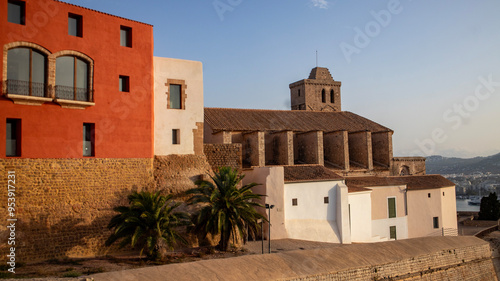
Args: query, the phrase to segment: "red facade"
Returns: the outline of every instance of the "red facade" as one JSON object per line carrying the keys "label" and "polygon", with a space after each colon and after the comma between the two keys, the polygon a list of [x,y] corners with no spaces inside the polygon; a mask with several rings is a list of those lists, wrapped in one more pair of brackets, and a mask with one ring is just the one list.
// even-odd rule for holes
{"label": "red facade", "polygon": [[[153,158],[153,26],[110,15],[65,3],[51,0],[10,1],[4,0],[0,2],[0,44],[3,54],[1,73],[2,81],[2,94],[0,98],[0,158]],[[25,17],[16,22],[17,12]],[[12,153],[12,142],[17,152]],[[84,157],[86,144],[89,151]]]}

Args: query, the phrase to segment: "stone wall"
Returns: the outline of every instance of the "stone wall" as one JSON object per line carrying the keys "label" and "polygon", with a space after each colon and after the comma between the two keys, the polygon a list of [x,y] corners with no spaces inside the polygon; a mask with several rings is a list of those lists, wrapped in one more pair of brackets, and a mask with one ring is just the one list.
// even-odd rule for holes
{"label": "stone wall", "polygon": [[173,280],[198,280],[200,276],[207,280],[295,280],[299,281],[328,280],[440,280],[498,280],[493,265],[489,244],[481,239],[469,236],[461,237],[431,237],[365,244],[344,245],[336,247],[325,247],[309,250],[303,250],[261,255],[250,255],[229,259],[207,260],[191,263],[175,264],[150,268],[143,268],[119,272],[103,273],[92,276],[97,280],[159,280],[166,275]]}
{"label": "stone wall", "polygon": [[208,162],[212,169],[212,170],[216,170],[220,167],[227,166],[240,170],[242,169],[242,148],[241,144],[205,144],[204,149],[205,155]]}
{"label": "stone wall", "polygon": [[6,228],[8,215],[7,204],[7,171],[15,171],[16,225],[15,235],[16,262],[28,262],[66,257],[80,257],[102,255],[111,250],[103,245],[110,233],[106,227],[113,214],[112,207],[128,203],[126,197],[131,191],[151,186],[153,177],[153,159],[102,159],[90,158],[88,159],[0,159],[0,171],[2,171],[0,196],[3,202],[0,206],[0,213],[4,223],[0,225],[0,246],[1,260],[5,260],[7,252],[7,238],[10,233]]}
{"label": "stone wall", "polygon": [[211,173],[211,166],[204,155],[170,155],[166,156],[155,156],[154,161],[154,169],[155,189],[164,190],[168,193],[179,194],[191,188],[195,187],[195,182],[199,179],[205,179],[207,174]]}
{"label": "stone wall", "polygon": [[425,157],[393,157],[391,164],[391,175],[397,176],[406,173],[405,175],[425,175],[426,173]]}

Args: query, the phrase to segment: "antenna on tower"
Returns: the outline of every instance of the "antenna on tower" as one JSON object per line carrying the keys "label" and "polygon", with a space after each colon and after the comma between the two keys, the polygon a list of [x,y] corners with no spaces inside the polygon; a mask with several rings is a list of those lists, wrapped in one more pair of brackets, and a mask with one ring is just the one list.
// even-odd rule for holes
{"label": "antenna on tower", "polygon": [[316,49],[316,67],[318,67],[318,52]]}

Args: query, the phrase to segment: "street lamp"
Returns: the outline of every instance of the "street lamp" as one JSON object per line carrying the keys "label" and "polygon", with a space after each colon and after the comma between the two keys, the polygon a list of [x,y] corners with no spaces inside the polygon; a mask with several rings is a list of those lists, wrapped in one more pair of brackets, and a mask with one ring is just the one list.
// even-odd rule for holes
{"label": "street lamp", "polygon": [[269,210],[268,216],[269,220],[268,219],[269,227],[269,235],[268,239],[269,247],[269,253],[271,253],[271,209],[273,209],[275,205],[265,204],[265,208]]}

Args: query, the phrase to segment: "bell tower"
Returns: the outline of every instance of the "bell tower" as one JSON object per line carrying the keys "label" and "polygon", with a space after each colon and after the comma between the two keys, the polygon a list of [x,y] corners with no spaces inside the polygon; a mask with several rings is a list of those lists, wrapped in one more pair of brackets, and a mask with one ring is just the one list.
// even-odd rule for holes
{"label": "bell tower", "polygon": [[291,99],[291,109],[294,110],[323,111],[341,111],[341,94],[340,92],[341,82],[333,79],[328,69],[321,67],[316,67],[312,69],[308,79],[305,79],[289,84]]}

